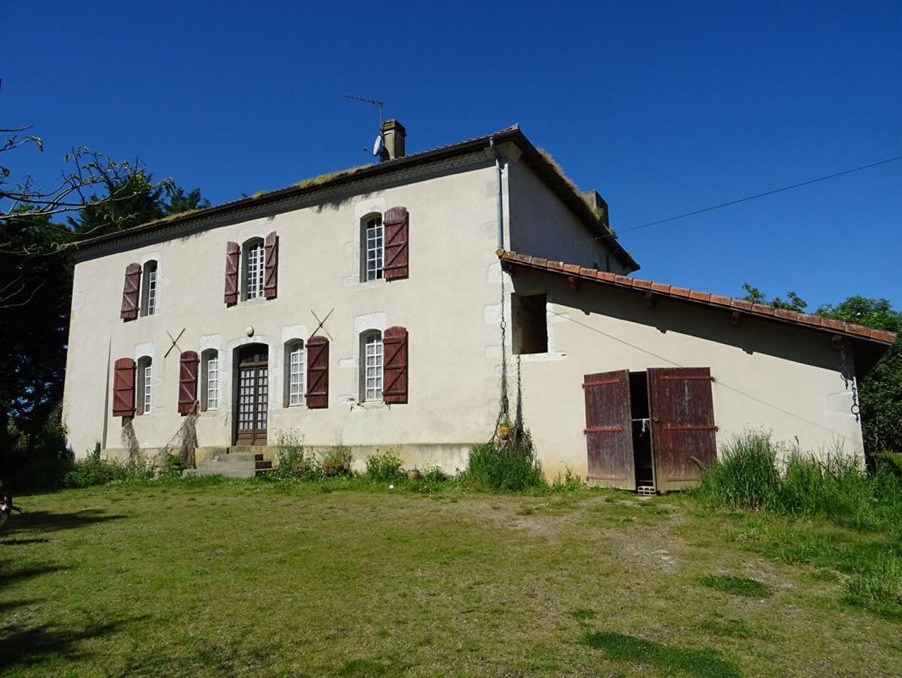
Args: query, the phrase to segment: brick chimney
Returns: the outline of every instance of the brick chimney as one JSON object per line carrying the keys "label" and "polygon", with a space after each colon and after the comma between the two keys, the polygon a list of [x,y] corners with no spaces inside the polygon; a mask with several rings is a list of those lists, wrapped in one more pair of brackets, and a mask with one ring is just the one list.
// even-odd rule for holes
{"label": "brick chimney", "polygon": [[382,133],[384,141],[384,147],[387,152],[387,156],[386,160],[392,160],[405,156],[405,145],[406,131],[403,125],[395,119],[390,119],[383,122],[382,127]]}

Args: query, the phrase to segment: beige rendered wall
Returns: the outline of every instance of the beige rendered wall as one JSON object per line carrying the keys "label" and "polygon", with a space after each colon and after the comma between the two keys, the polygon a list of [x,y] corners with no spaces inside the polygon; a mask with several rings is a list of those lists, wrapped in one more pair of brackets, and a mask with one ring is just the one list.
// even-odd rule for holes
{"label": "beige rendered wall", "polygon": [[[98,441],[110,452],[122,447],[122,421],[111,414],[112,363],[119,357],[152,356],[154,411],[134,418],[134,429],[142,449],[158,448],[172,441],[183,421],[177,412],[179,352],[218,349],[220,361],[220,408],[198,415],[197,432],[200,446],[225,446],[231,444],[234,349],[252,342],[269,346],[270,383],[269,440],[273,442],[279,431],[296,430],[308,445],[366,445],[437,444],[446,466],[463,463],[468,445],[491,437],[498,402],[500,272],[495,254],[497,181],[494,165],[487,161],[468,170],[335,199],[326,204],[217,227],[191,235],[84,260],[76,266],[64,405],[71,448],[82,456]],[[359,338],[362,331],[399,325],[409,331],[410,381],[409,405],[359,404]],[[280,237],[278,299],[245,301],[227,309],[223,300],[226,243],[264,236],[274,230]],[[394,206],[406,206],[410,215],[410,276],[406,280],[360,282],[360,222],[367,214],[384,212]],[[328,319],[323,327],[330,338],[330,408],[284,407],[284,342],[294,338],[307,339],[318,325],[314,315]],[[124,271],[129,262],[158,261],[158,309],[155,315],[124,323],[119,317]],[[172,337],[180,336],[177,347],[168,354]]]}
{"label": "beige rendered wall", "polygon": [[601,270],[627,275],[628,271],[601,240],[597,238],[567,206],[552,194],[530,168],[521,161],[509,159],[506,169],[509,184],[510,200],[510,229],[508,249],[520,253],[590,267],[596,266]]}
{"label": "beige rendered wall", "polygon": [[586,374],[616,370],[644,371],[650,367],[710,367],[714,381],[712,385],[718,448],[733,436],[751,429],[770,431],[774,439],[798,446],[804,451],[824,455],[838,450],[861,457],[863,450],[860,427],[850,412],[852,394],[840,375],[840,356],[828,334],[747,318],[737,328],[731,324],[730,313],[662,300],[653,308],[646,306],[643,296],[586,283],[577,291],[555,276],[516,271],[513,280],[516,290],[547,291],[549,353],[521,356],[524,419],[531,430],[547,474],[552,477],[567,468],[585,477],[587,473],[584,397],[581,385]]}

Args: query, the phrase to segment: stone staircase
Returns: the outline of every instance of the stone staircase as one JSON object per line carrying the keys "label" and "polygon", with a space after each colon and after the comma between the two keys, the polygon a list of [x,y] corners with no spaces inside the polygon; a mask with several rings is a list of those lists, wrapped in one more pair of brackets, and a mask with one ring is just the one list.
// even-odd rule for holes
{"label": "stone staircase", "polygon": [[249,478],[269,472],[273,469],[272,461],[266,459],[264,454],[254,450],[260,448],[246,447],[232,447],[213,452],[206,458],[197,460],[196,469],[190,470],[192,475],[200,476],[215,475],[236,478]]}

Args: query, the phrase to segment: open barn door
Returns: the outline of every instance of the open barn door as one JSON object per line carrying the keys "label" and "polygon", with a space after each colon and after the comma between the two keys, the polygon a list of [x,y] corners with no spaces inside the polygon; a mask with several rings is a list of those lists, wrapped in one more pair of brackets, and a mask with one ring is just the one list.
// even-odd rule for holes
{"label": "open barn door", "polygon": [[588,482],[596,486],[632,490],[636,489],[635,461],[633,447],[629,371],[617,371],[586,375],[583,382],[586,416],[586,434],[588,453]]}
{"label": "open barn door", "polygon": [[716,459],[716,446],[710,368],[649,368],[648,373],[649,397],[656,490],[660,492],[682,489],[701,480],[702,468],[708,468]]}

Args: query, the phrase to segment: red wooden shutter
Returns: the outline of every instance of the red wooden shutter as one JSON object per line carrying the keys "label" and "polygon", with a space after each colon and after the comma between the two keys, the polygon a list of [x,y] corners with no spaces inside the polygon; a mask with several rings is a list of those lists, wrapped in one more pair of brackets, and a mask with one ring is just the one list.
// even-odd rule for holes
{"label": "red wooden shutter", "polygon": [[194,412],[197,399],[198,368],[199,360],[198,354],[193,351],[184,351],[180,357],[179,395],[178,404],[178,412],[183,416],[190,414]]}
{"label": "red wooden shutter", "polygon": [[384,249],[384,276],[386,280],[404,279],[408,277],[409,250],[408,246],[409,232],[409,213],[405,207],[393,207],[386,212],[383,219],[385,240]]}
{"label": "red wooden shutter", "polygon": [[716,445],[710,368],[650,368],[648,372],[650,413],[652,425],[652,441],[655,470],[656,488],[661,492],[685,488],[701,479],[702,466],[707,467],[716,459]]}
{"label": "red wooden shutter", "polygon": [[225,290],[224,301],[227,306],[237,305],[238,297],[240,247],[238,243],[232,242],[227,242],[227,252],[225,282]]}
{"label": "red wooden shutter", "polygon": [[277,295],[278,267],[278,248],[279,240],[276,232],[271,232],[266,236],[265,243],[265,266],[264,289],[264,295],[266,299],[275,299]]}
{"label": "red wooden shutter", "polygon": [[113,410],[113,416],[128,417],[135,417],[135,361],[129,358],[121,358],[116,361],[114,365]]}
{"label": "red wooden shutter", "polygon": [[388,403],[408,403],[408,331],[402,327],[392,327],[385,330],[383,334],[384,365],[383,370],[383,402]]}
{"label": "red wooden shutter", "polygon": [[307,356],[307,392],[305,396],[305,401],[308,408],[328,408],[329,367],[329,341],[323,336],[312,336],[306,344]]}
{"label": "red wooden shutter", "polygon": [[136,263],[131,263],[126,268],[122,300],[120,316],[122,320],[127,321],[135,320],[138,316],[139,302],[139,290],[142,270],[140,264]]}
{"label": "red wooden shutter", "polygon": [[635,462],[632,435],[632,425],[629,374],[627,370],[610,372],[585,375],[583,384],[585,401],[586,423],[585,430],[588,454],[588,483],[597,486],[636,490]]}

